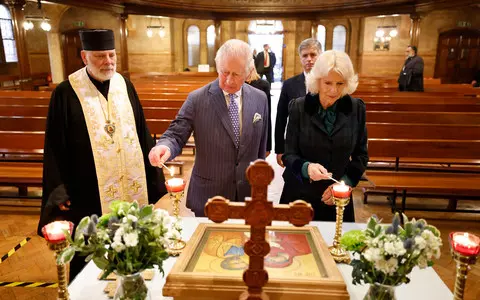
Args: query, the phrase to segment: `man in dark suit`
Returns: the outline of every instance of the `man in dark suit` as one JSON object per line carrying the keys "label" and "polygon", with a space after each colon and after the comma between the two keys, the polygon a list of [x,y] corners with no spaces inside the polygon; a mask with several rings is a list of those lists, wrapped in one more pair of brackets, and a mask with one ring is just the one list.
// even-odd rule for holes
{"label": "man in dark suit", "polygon": [[407,57],[398,79],[399,87],[399,91],[424,91],[423,79],[424,63],[423,59],[417,55],[417,47],[413,46],[408,46],[405,52]]}
{"label": "man in dark suit", "polygon": [[287,123],[289,102],[294,99],[305,96],[307,92],[305,81],[306,76],[312,69],[318,57],[322,52],[322,47],[320,42],[313,38],[309,38],[301,42],[299,46],[298,51],[303,70],[302,73],[288,79],[283,83],[277,109],[277,113],[275,127],[275,152],[277,155],[277,163],[283,167],[282,156],[284,152],[285,144],[285,131]]}
{"label": "man in dark suit", "polygon": [[218,75],[218,79],[190,93],[175,119],[160,139],[155,147],[150,151],[149,158],[152,165],[159,166],[164,162],[179,155],[183,147],[192,133],[194,134],[196,150],[195,161],[190,180],[186,204],[197,216],[204,216],[204,206],[208,199],[218,194],[232,201],[244,201],[245,197],[250,196],[250,186],[246,178],[245,171],[252,161],[265,158],[267,140],[268,118],[269,114],[266,95],[261,91],[248,85],[245,81],[249,74],[252,55],[248,44],[242,41],[233,39],[226,42],[218,51],[215,58]]}
{"label": "man in dark suit", "polygon": [[264,51],[257,54],[255,61],[255,65],[258,73],[261,77],[262,79],[263,75],[265,75],[267,80],[270,84],[273,82],[273,73],[274,67],[276,63],[276,58],[275,54],[271,51],[269,46],[268,44],[264,44]]}

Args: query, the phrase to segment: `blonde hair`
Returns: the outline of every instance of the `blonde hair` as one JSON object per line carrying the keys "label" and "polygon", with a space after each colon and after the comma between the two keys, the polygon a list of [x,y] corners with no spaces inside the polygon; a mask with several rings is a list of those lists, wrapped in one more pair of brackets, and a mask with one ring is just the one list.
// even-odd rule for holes
{"label": "blonde hair", "polygon": [[330,71],[333,70],[343,77],[346,83],[341,95],[352,94],[356,89],[358,85],[358,77],[354,72],[353,65],[348,55],[344,51],[330,50],[321,54],[316,61],[310,73],[308,74],[306,79],[308,91],[313,94],[319,94],[319,89],[318,80],[327,76]]}
{"label": "blonde hair", "polygon": [[250,71],[248,78],[247,76],[246,82],[249,83],[256,80],[260,79],[260,75],[257,73],[254,61],[252,60],[249,67],[249,73]]}

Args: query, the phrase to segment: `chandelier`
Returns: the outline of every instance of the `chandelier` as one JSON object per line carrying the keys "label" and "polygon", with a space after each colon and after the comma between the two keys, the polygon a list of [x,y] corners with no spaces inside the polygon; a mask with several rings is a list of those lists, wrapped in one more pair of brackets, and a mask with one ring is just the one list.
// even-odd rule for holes
{"label": "chandelier", "polygon": [[34,28],[34,24],[33,21],[37,21],[42,23],[40,23],[40,28],[45,31],[47,32],[51,30],[50,18],[45,17],[44,11],[42,10],[41,1],[42,0],[38,0],[37,3],[38,10],[40,11],[40,16],[25,16],[23,24],[22,23],[23,27],[26,31],[32,30]]}
{"label": "chandelier", "polygon": [[383,15],[379,16],[378,17],[378,18],[382,18],[382,21],[379,27],[378,25],[375,34],[374,41],[377,42],[381,41],[382,42],[386,41],[390,41],[391,39],[397,37],[398,33],[397,27],[395,23],[395,17],[399,15],[392,15],[393,25],[386,25],[388,26],[383,25],[387,16]]}
{"label": "chandelier", "polygon": [[[160,38],[164,38],[166,34],[165,29],[165,28],[162,24],[162,20],[161,22],[162,17],[156,16],[147,16],[147,18],[150,18],[150,21],[148,26],[147,27],[146,33],[149,38],[152,38],[155,32],[157,31]],[[158,20],[158,25],[155,25],[155,24],[157,20]]]}

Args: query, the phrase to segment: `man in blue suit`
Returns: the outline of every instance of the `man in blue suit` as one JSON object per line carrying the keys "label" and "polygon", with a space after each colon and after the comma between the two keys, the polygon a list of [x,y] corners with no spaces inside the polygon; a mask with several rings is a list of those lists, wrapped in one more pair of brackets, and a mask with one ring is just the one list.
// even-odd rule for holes
{"label": "man in blue suit", "polygon": [[208,199],[217,195],[221,195],[233,201],[243,201],[245,197],[250,196],[250,185],[246,179],[245,172],[250,163],[259,158],[264,159],[266,152],[268,116],[267,98],[263,92],[248,85],[245,81],[249,74],[249,67],[253,58],[248,44],[242,41],[233,39],[228,41],[220,47],[215,57],[218,79],[197,90],[190,93],[175,119],[160,139],[155,147],[150,151],[149,158],[152,165],[159,166],[164,162],[177,156],[193,132],[196,149],[195,163],[192,172],[187,197],[187,206],[198,216],[204,216],[204,206]]}
{"label": "man in blue suit", "polygon": [[303,97],[307,94],[306,81],[306,74],[310,73],[318,57],[322,52],[322,46],[320,42],[313,38],[309,38],[299,43],[298,52],[302,66],[303,72],[288,79],[283,83],[278,103],[275,127],[275,152],[277,155],[277,163],[284,168],[282,158],[285,148],[285,133],[288,117],[288,109],[290,101],[299,97]]}

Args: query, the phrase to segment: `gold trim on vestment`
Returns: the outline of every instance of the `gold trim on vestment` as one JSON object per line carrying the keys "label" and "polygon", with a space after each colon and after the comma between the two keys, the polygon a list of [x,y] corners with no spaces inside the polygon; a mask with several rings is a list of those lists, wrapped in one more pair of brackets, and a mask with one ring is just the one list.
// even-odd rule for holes
{"label": "gold trim on vestment", "polygon": [[[84,67],[69,76],[69,80],[80,101],[86,122],[93,153],[103,214],[109,212],[110,201],[119,200],[131,202],[135,200],[141,205],[148,204],[148,197],[144,161],[143,155],[136,130],[135,118],[127,90],[125,79],[116,72],[111,79],[107,101],[90,80]],[[110,107],[108,119],[115,125],[115,130],[111,137],[105,130],[106,121],[103,112],[107,110],[108,101],[110,102]]]}

